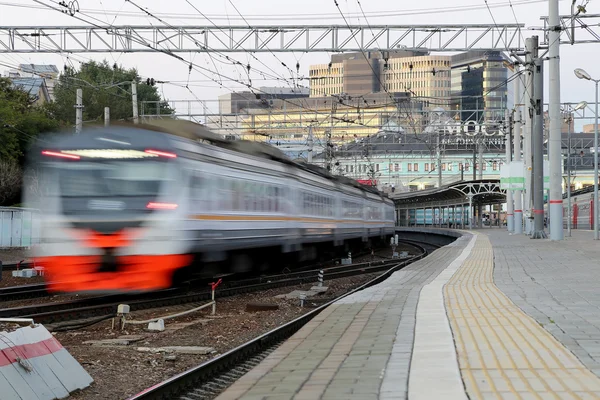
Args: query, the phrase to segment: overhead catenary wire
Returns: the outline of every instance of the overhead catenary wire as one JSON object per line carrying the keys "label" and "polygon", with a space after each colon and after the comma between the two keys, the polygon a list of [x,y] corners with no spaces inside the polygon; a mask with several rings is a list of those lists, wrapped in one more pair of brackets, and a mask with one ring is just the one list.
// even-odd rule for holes
{"label": "overhead catenary wire", "polygon": [[[476,11],[486,9],[488,6],[480,5],[464,5],[460,6],[452,6],[406,9],[399,10],[398,9],[373,11],[364,13],[370,18],[385,18],[402,16],[421,15],[429,15],[432,13],[441,12],[448,13]],[[287,20],[296,21],[304,19],[307,20],[324,20],[341,19],[338,13],[289,13],[287,14],[247,14],[243,17],[248,21],[252,20],[277,21]],[[222,20],[226,21],[235,20],[242,20],[241,17],[230,16],[226,14],[205,14],[205,16],[198,16],[182,13],[161,12],[156,14],[162,18],[173,18],[193,20],[198,19],[214,21]],[[94,15],[110,15],[119,16],[123,18],[146,18],[143,13],[119,10],[99,9],[88,9],[87,13]],[[5,2],[0,2],[2,6],[35,9],[42,9],[45,7],[28,4]],[[513,6],[524,6],[547,2],[547,0],[513,0]],[[510,7],[509,2],[505,1],[489,3],[489,8],[501,8]],[[362,15],[362,13],[346,13],[351,17],[356,17]]]}
{"label": "overhead catenary wire", "polygon": [[[218,72],[209,70],[205,68],[193,63],[189,63],[181,57],[177,56],[167,49],[154,48],[149,45],[146,46],[156,51],[164,53],[177,59],[191,66],[197,70],[205,70],[212,73],[217,73],[220,78],[225,78],[230,79],[234,82],[238,83],[251,89],[253,85],[247,84],[238,80],[227,76]],[[361,125],[369,128],[373,128],[357,121],[348,121],[357,125]],[[81,18],[77,18],[85,22],[89,22]],[[40,1],[35,1],[41,4],[45,4]],[[329,116],[333,119],[337,118],[334,116]],[[46,5],[51,8],[56,9],[55,7],[50,6]],[[325,113],[316,113],[320,114],[327,115]],[[215,81],[215,78],[211,79],[209,80]],[[343,118],[339,120],[347,121]],[[299,104],[292,103],[296,106]],[[389,93],[386,88],[386,92]],[[313,110],[309,110],[312,112]]]}

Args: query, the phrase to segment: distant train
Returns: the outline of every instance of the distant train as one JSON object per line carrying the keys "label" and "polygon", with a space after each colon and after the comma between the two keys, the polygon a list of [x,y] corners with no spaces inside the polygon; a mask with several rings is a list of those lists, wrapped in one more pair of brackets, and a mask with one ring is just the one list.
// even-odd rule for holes
{"label": "distant train", "polygon": [[[593,209],[594,205],[593,192],[593,187],[589,187],[571,192],[571,225],[572,229],[581,229],[588,230],[593,229]],[[563,222],[565,227],[567,226],[568,212],[568,204],[565,196],[563,200]]]}
{"label": "distant train", "polygon": [[130,292],[151,291],[171,287],[176,280],[195,272],[212,273],[264,269],[271,263],[280,263],[282,259],[314,259],[323,248],[345,251],[353,245],[388,239],[394,232],[394,206],[392,201],[374,189],[364,187],[350,179],[332,176],[320,168],[291,161],[272,147],[252,142],[228,142],[192,123],[179,122],[174,126],[139,125],[88,129],[79,135],[61,136],[38,144],[30,167],[40,184],[27,186],[26,201],[41,211],[41,244],[34,249],[34,260],[45,268],[50,292]]}

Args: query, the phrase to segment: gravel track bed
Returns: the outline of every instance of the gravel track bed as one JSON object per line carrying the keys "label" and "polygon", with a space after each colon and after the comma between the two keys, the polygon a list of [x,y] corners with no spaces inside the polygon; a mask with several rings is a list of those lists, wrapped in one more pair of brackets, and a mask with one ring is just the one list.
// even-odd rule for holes
{"label": "gravel track bed", "polygon": [[[70,332],[57,332],[56,337],[83,366],[94,379],[92,386],[71,397],[79,400],[124,399],[150,386],[232,349],[309,311],[312,298],[307,299],[308,308],[300,308],[298,299],[278,299],[273,296],[297,290],[308,290],[314,284],[306,284],[219,299],[217,289],[217,313],[213,318],[210,314],[210,308],[186,316],[164,321],[168,330],[158,333],[147,332],[144,325],[127,325],[123,331],[111,330],[111,320],[105,321],[82,330]],[[370,274],[359,276],[343,278],[324,282],[329,291],[314,297],[316,303],[321,304],[327,299],[331,299],[351,290],[373,278],[379,274]],[[204,346],[213,348],[215,352],[208,355],[177,355],[173,361],[161,354],[137,352],[137,347],[157,347],[161,346]],[[89,340],[113,339],[122,335],[143,335],[143,339],[127,346],[101,347],[82,343]],[[130,319],[141,320],[177,313],[187,308],[179,306],[166,309],[148,310],[132,313]],[[279,309],[274,311],[246,312],[244,307],[251,302],[264,302],[278,305]],[[169,330],[172,326],[180,329]]]}
{"label": "gravel track bed", "polygon": [[37,276],[29,278],[20,278],[12,276],[12,271],[2,271],[2,279],[0,282],[0,288],[15,286],[19,286],[33,284],[39,284],[44,282],[44,278],[40,276]]}

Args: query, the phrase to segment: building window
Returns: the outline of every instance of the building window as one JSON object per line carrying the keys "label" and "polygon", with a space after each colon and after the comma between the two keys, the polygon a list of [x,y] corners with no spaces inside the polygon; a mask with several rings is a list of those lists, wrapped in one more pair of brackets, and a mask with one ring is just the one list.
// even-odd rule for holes
{"label": "building window", "polygon": [[459,171],[463,171],[464,169],[463,163],[459,163]]}
{"label": "building window", "polygon": [[442,170],[443,171],[447,170],[446,169],[446,163],[443,163],[441,164]]}
{"label": "building window", "polygon": [[390,162],[388,170],[390,174],[393,170],[393,164],[391,163]]}
{"label": "building window", "polygon": [[431,163],[431,171],[435,171],[436,169],[436,165],[435,163]]}
{"label": "building window", "polygon": [[394,167],[394,171],[397,172],[401,171],[400,170],[400,165],[399,163],[395,163]]}
{"label": "building window", "polygon": [[451,162],[449,163],[448,164],[448,171],[452,171],[453,167],[453,163]]}
{"label": "building window", "polygon": [[380,165],[379,164],[375,164],[376,173],[377,171],[378,173],[380,169]]}
{"label": "building window", "polygon": [[429,163],[425,163],[425,170],[426,172],[429,171]]}
{"label": "building window", "polygon": [[487,166],[487,163],[483,162],[485,163],[482,163],[482,170],[485,171]]}
{"label": "building window", "polygon": [[411,172],[412,172],[412,163],[408,163],[408,171]]}
{"label": "building window", "polygon": [[416,173],[417,172],[419,171],[418,164],[419,163],[414,163],[413,165],[413,169]]}

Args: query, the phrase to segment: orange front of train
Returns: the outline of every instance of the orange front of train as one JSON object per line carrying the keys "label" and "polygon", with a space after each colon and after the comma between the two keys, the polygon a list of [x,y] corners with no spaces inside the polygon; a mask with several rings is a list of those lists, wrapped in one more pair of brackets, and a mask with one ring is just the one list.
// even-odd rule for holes
{"label": "orange front of train", "polygon": [[145,292],[171,287],[174,273],[192,261],[180,222],[184,211],[180,200],[185,194],[176,152],[171,148],[168,136],[155,131],[125,127],[110,128],[93,128],[79,135],[61,135],[40,143],[31,150],[25,186],[27,206],[39,210],[40,243],[33,247],[32,254],[36,264],[44,268],[49,292],[86,293]]}

